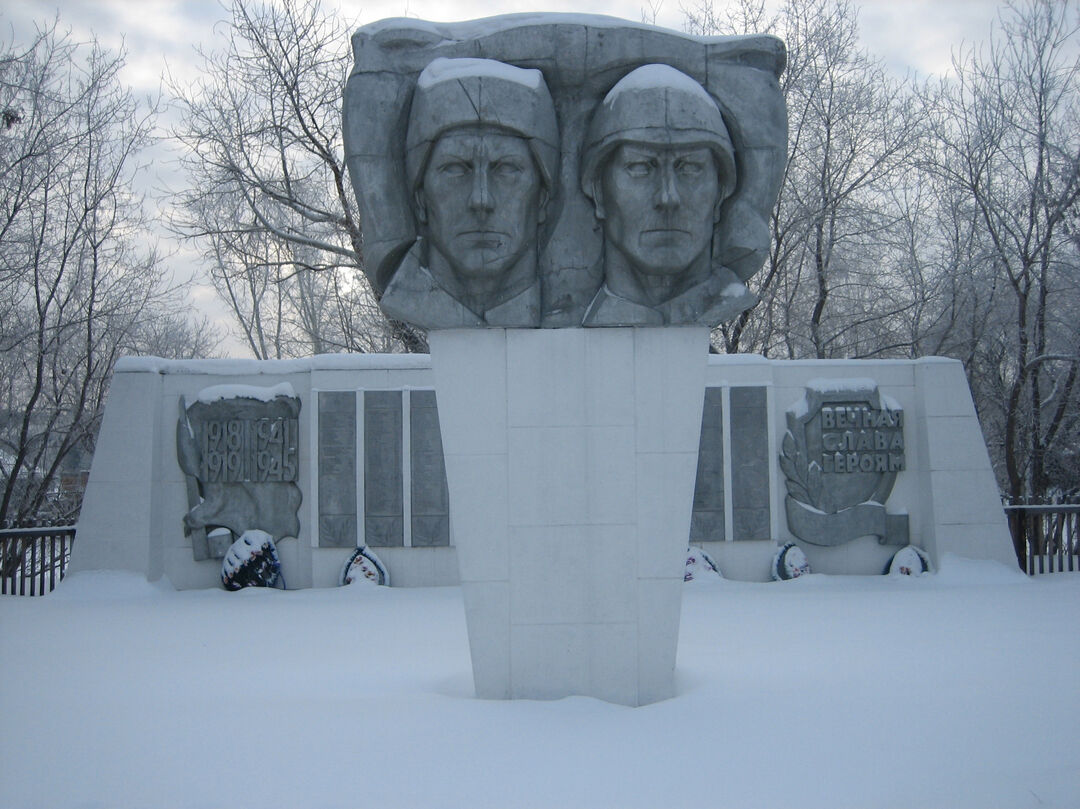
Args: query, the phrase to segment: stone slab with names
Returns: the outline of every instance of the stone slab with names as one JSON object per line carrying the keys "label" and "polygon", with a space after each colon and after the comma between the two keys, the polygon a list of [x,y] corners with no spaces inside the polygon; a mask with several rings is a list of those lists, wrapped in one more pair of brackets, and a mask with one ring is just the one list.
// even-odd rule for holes
{"label": "stone slab with names", "polygon": [[318,397],[319,416],[318,429],[318,491],[319,541],[320,547],[355,547],[357,535],[356,457],[357,439],[356,408],[356,393],[352,391],[320,391]]}
{"label": "stone slab with names", "polygon": [[771,538],[772,534],[770,507],[770,473],[772,467],[768,442],[768,413],[766,388],[759,386],[740,386],[730,388],[731,414],[730,424],[731,442],[732,535],[734,540],[758,540]]}
{"label": "stone slab with names", "polygon": [[375,547],[395,547],[404,545],[403,439],[402,391],[367,391],[364,396],[364,478],[365,544]]}
{"label": "stone slab with names", "polygon": [[449,544],[449,500],[435,392],[431,390],[412,390],[410,394],[409,431],[410,441],[411,547],[445,546]]}

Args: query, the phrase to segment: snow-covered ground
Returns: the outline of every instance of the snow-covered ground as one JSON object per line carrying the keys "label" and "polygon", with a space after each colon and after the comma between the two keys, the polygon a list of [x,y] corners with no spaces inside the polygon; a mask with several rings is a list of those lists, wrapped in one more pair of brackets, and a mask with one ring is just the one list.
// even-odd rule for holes
{"label": "snow-covered ground", "polygon": [[331,591],[175,591],[120,573],[79,573],[46,598],[0,598],[0,807],[529,807],[1080,807],[1080,574],[1028,579],[997,564],[946,557],[939,574],[920,577],[810,577],[779,583],[692,582],[685,590],[675,699],[634,710],[580,697],[553,702],[479,701],[473,697],[460,589],[402,589],[356,585]]}

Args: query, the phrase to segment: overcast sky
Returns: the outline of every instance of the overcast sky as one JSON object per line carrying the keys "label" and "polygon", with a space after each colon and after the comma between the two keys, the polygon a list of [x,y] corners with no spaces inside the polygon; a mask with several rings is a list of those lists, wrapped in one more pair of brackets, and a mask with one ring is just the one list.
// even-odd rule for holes
{"label": "overcast sky", "polygon": [[[156,93],[167,61],[171,75],[182,80],[190,79],[195,71],[194,47],[214,48],[228,13],[219,0],[12,0],[0,14],[0,37],[28,42],[35,25],[59,15],[62,26],[81,39],[93,31],[104,46],[114,49],[124,46],[128,58],[123,77],[138,93]],[[948,71],[952,52],[963,43],[976,43],[986,40],[1001,3],[989,0],[857,0],[862,41],[872,54],[885,60],[900,76],[913,71],[923,76]],[[594,0],[584,5],[578,0],[548,0],[540,6],[532,0],[323,0],[324,8],[337,10],[346,19],[359,25],[387,17],[408,16],[444,22],[528,11],[569,11],[611,15],[639,21],[650,0]],[[699,0],[661,0],[656,23],[681,31],[683,27],[683,7],[695,7]],[[220,320],[225,314],[209,286],[201,286],[191,295],[195,305]],[[194,271],[196,264],[192,246],[176,245],[173,263],[181,277]],[[233,355],[245,355],[241,345],[229,341],[223,348]],[[155,185],[176,183],[166,175],[151,179]],[[160,170],[168,171],[167,161],[157,161]],[[714,0],[718,8],[725,0]]]}
{"label": "overcast sky", "polygon": [[[128,50],[128,79],[134,84],[155,87],[165,58],[177,71],[192,64],[192,46],[213,43],[216,25],[228,14],[217,0],[22,0],[0,13],[19,38],[31,31],[34,21],[50,20],[59,11],[62,22],[79,34],[92,30],[106,44],[117,48],[123,40]],[[1000,3],[990,0],[858,0],[861,37],[871,52],[887,60],[900,73],[912,68],[922,73],[939,73],[948,69],[951,53],[956,44],[985,40]],[[584,5],[574,0],[550,0],[542,4],[526,0],[323,0],[327,9],[337,8],[344,17],[361,24],[387,17],[407,16],[444,21],[462,20],[498,14],[532,11],[572,11],[613,15],[638,21],[649,0],[592,0]],[[694,7],[698,0],[662,0],[656,22],[681,31],[684,18],[682,7]]]}

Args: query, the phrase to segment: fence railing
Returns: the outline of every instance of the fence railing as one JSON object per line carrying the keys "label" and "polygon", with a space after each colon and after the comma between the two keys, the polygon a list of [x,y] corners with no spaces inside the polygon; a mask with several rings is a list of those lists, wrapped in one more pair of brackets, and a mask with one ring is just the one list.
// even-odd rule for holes
{"label": "fence railing", "polygon": [[51,591],[62,579],[69,559],[76,531],[74,526],[0,529],[0,594],[27,595],[43,595]]}
{"label": "fence railing", "polygon": [[1018,556],[1023,553],[1021,565],[1029,575],[1059,572],[1080,572],[1080,503],[1067,504],[1025,505],[1005,505],[1005,509],[1014,543]]}

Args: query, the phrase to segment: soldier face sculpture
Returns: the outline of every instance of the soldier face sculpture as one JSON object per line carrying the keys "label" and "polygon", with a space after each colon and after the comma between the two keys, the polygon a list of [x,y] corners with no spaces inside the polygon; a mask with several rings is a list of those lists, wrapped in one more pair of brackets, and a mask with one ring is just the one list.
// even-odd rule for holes
{"label": "soldier face sculpture", "polygon": [[[539,323],[540,300],[537,260],[539,233],[558,166],[558,131],[553,103],[540,72],[486,59],[434,59],[418,76],[406,132],[406,173],[420,237],[415,255],[430,278],[414,285],[424,299],[401,313],[404,319],[425,327],[454,327],[478,320],[488,325],[535,326]],[[439,315],[424,288],[431,288],[449,315]],[[460,313],[448,300],[468,309]]]}
{"label": "soldier face sculpture", "polygon": [[602,221],[605,239],[605,283],[612,292],[641,305],[656,306],[708,278],[712,271],[712,237],[722,203],[735,188],[735,162],[731,141],[717,105],[700,84],[672,67],[656,64],[637,68],[615,85],[598,108],[586,139],[582,181],[584,193],[593,200],[597,218]]}
{"label": "soldier face sculpture", "polygon": [[718,213],[720,184],[712,152],[706,147],[669,146],[643,143],[623,143],[615,150],[601,174],[605,234],[609,248],[615,251],[640,274],[667,278],[689,272],[697,276],[703,265],[707,273],[712,232]]}
{"label": "soldier face sculpture", "polygon": [[450,131],[439,138],[433,148],[416,197],[419,221],[425,226],[430,246],[430,268],[436,276],[450,268],[469,296],[488,296],[502,285],[504,275],[518,264],[530,247],[534,248],[538,224],[542,221],[547,194],[527,143],[523,138],[489,127],[470,127]]}

